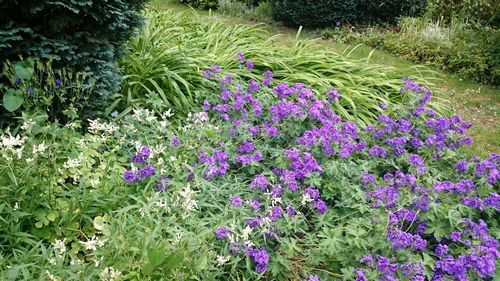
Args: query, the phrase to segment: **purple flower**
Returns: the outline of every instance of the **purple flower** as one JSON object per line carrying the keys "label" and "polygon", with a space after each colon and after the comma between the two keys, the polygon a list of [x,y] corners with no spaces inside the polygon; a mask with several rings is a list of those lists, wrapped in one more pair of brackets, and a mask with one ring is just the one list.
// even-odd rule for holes
{"label": "purple flower", "polygon": [[56,79],[55,81],[55,85],[57,88],[61,87],[62,83],[63,82],[59,79]]}
{"label": "purple flower", "polygon": [[384,110],[387,109],[387,103],[385,102],[381,103],[380,103],[379,107]]}
{"label": "purple flower", "polygon": [[296,215],[296,211],[293,207],[292,205],[288,205],[287,208],[287,214],[291,217],[295,216]]}
{"label": "purple flower", "polygon": [[28,87],[27,92],[29,94],[33,94],[33,90],[32,87]]}
{"label": "purple flower", "polygon": [[254,146],[251,142],[245,141],[241,144],[241,145],[237,147],[237,152],[241,154],[245,154],[246,153],[251,152],[256,149],[255,148]]}
{"label": "purple flower", "polygon": [[238,196],[234,196],[230,198],[230,201],[233,206],[238,207],[242,204],[242,201],[240,197]]}
{"label": "purple flower", "polygon": [[264,248],[260,248],[259,250],[254,250],[251,252],[251,256],[254,261],[256,264],[256,269],[257,273],[261,273],[265,271],[269,262],[269,256],[267,252]]}
{"label": "purple flower", "polygon": [[467,161],[463,160],[461,160],[456,163],[455,168],[457,172],[462,173],[466,171],[468,167],[468,165]]}
{"label": "purple flower", "polygon": [[461,238],[462,233],[458,231],[453,231],[450,236],[452,241],[454,242],[458,242],[462,239]]}
{"label": "purple flower", "polygon": [[273,80],[273,73],[269,70],[268,70],[264,72],[264,78],[262,83],[265,87],[269,87],[271,83]]}
{"label": "purple flower", "polygon": [[145,146],[143,146],[141,147],[139,152],[141,156],[145,159],[147,159],[150,155],[151,151],[149,147]]}
{"label": "purple flower", "polygon": [[221,69],[222,68],[218,65],[213,65],[211,68],[214,73],[218,73]]}
{"label": "purple flower", "polygon": [[246,63],[246,68],[250,70],[254,68],[254,63],[252,61],[248,60]]}
{"label": "purple flower", "polygon": [[208,100],[204,100],[202,108],[204,111],[207,111],[211,109],[211,106]]}
{"label": "purple flower", "polygon": [[136,178],[136,176],[134,172],[130,170],[128,170],[124,172],[123,176],[124,180],[128,183],[132,183],[135,182]]}
{"label": "purple flower", "polygon": [[308,281],[320,281],[320,279],[318,275],[310,275],[307,280]]}
{"label": "purple flower", "polygon": [[259,201],[255,200],[251,200],[249,203],[250,207],[255,211],[260,209],[261,205],[260,205]]}
{"label": "purple flower", "polygon": [[375,178],[372,174],[368,173],[365,173],[361,175],[360,179],[363,185],[363,186],[367,186],[369,184],[374,185],[376,183],[376,179]]}
{"label": "purple flower", "polygon": [[245,62],[245,57],[243,53],[239,52],[237,52],[237,57],[235,58],[239,59],[239,61],[241,64]]}
{"label": "purple flower", "polygon": [[328,209],[325,202],[322,200],[320,199],[316,201],[316,208],[318,213],[322,215],[327,214],[325,213],[329,210]]}
{"label": "purple flower", "polygon": [[442,257],[448,253],[448,248],[447,246],[442,244],[438,244],[438,245],[435,250],[435,252],[438,257]]}
{"label": "purple flower", "polygon": [[172,179],[167,177],[161,176],[160,176],[158,181],[156,185],[157,186],[159,191],[163,191],[167,190],[170,186],[169,186],[168,182],[172,180]]}
{"label": "purple flower", "polygon": [[180,145],[180,141],[178,137],[177,136],[173,136],[171,142],[172,147],[176,148],[177,147]]}
{"label": "purple flower", "polygon": [[337,89],[335,88],[330,88],[326,90],[326,95],[328,102],[333,103],[340,99],[340,96]]}
{"label": "purple flower", "polygon": [[261,175],[256,175],[254,179],[250,185],[250,188],[254,189],[261,188],[259,189],[264,190],[267,188],[268,184],[266,177],[264,175],[260,174]]}
{"label": "purple flower", "polygon": [[228,233],[229,233],[229,230],[227,228],[223,227],[219,227],[215,232],[216,235],[218,239],[222,240],[226,240],[224,239],[226,238]]}
{"label": "purple flower", "polygon": [[138,179],[141,180],[142,180],[149,177],[153,176],[155,173],[155,169],[151,164],[147,164],[146,166],[138,170]]}
{"label": "purple flower", "polygon": [[415,168],[416,168],[418,173],[421,174],[425,173],[426,169],[426,167],[422,159],[418,155],[414,154],[410,154],[408,158],[408,162]]}
{"label": "purple flower", "polygon": [[362,269],[355,269],[355,272],[357,276],[355,280],[356,281],[368,281],[368,280],[365,275],[365,271]]}

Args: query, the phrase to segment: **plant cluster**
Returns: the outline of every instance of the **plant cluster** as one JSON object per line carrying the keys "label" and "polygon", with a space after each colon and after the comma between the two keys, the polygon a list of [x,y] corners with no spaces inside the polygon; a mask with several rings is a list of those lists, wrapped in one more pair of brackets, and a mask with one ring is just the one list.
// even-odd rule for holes
{"label": "plant cluster", "polygon": [[14,63],[19,60],[19,56],[39,58],[44,61],[52,60],[52,66],[56,69],[66,68],[75,72],[86,72],[89,78],[96,81],[92,93],[92,97],[81,103],[90,116],[100,110],[103,110],[102,106],[109,97],[120,89],[121,77],[116,60],[123,52],[125,43],[134,35],[136,30],[141,24],[142,20],[139,14],[147,0],[119,1],[81,1],[77,0],[65,1],[15,1],[3,1],[0,7],[0,17],[2,21],[0,25],[0,65],[4,64],[8,59]]}
{"label": "plant cluster", "polygon": [[500,5],[497,1],[491,0],[478,1],[470,0],[430,0],[426,14],[436,20],[443,20],[449,23],[455,19],[466,20],[492,26],[498,28],[500,24]]}
{"label": "plant cluster", "polygon": [[313,1],[309,0],[305,1],[293,0],[273,0],[273,8],[274,18],[278,21],[290,26],[321,27],[333,26],[348,22],[352,24],[356,23],[395,22],[398,17],[417,15],[424,11],[427,3],[426,0],[385,1],[345,0],[327,0]]}
{"label": "plant cluster", "polygon": [[24,115],[20,131],[5,130],[0,137],[0,185],[2,189],[0,278],[78,280],[85,277],[106,280],[168,279],[185,280],[364,280],[487,279],[499,276],[494,267],[498,264],[499,158],[493,153],[488,159],[464,158],[459,149],[473,141],[465,135],[469,125],[456,116],[441,115],[429,107],[432,92],[409,79],[400,80],[400,94],[405,97],[406,105],[379,103],[381,113],[371,125],[342,118],[334,106],[349,97],[333,86],[320,95],[306,84],[281,81],[273,71],[256,71],[254,61],[239,52],[233,59],[240,72],[250,74],[241,78],[213,65],[197,75],[208,80],[207,93],[215,93],[200,104],[202,111],[189,114],[185,120],[172,123],[170,110],[161,112],[142,109],[110,122],[91,120],[86,134],[78,133],[79,121],[62,126],[47,122],[47,115]]}
{"label": "plant cluster", "polygon": [[432,22],[424,18],[402,18],[399,22],[397,28],[371,27],[355,29],[347,26],[342,26],[326,29],[322,31],[323,38],[347,44],[353,44],[362,43],[374,48],[398,55],[413,62],[430,65],[445,71],[456,73],[462,77],[471,79],[478,82],[496,86],[500,84],[499,67],[500,63],[499,58],[500,51],[498,42],[500,42],[500,33],[498,29],[472,24],[454,23],[447,26],[440,22]]}
{"label": "plant cluster", "polygon": [[93,82],[89,79],[85,73],[74,73],[65,69],[54,70],[50,61],[45,63],[39,60],[21,60],[15,64],[7,63],[4,65],[3,77],[9,82],[1,88],[4,93],[2,100],[2,106],[5,110],[2,111],[2,118],[0,121],[0,127],[4,128],[17,122],[13,117],[20,117],[22,112],[42,112],[48,115],[50,121],[58,121],[62,123],[66,123],[79,118],[79,113],[87,99],[91,96],[93,88]]}
{"label": "plant cluster", "polygon": [[[109,111],[130,112],[133,106],[161,111],[170,108],[185,115],[210,92],[213,82],[203,80],[198,71],[214,63],[218,64],[235,77],[259,79],[255,72],[242,71],[234,60],[232,54],[241,51],[253,57],[254,69],[261,71],[271,69],[276,79],[289,82],[301,82],[316,86],[313,90],[318,94],[325,93],[326,89],[334,87],[348,95],[338,103],[334,105],[339,115],[346,119],[369,123],[376,119],[380,109],[377,105],[383,102],[398,103],[406,98],[399,92],[400,74],[396,69],[347,58],[340,54],[325,50],[312,40],[299,40],[297,35],[297,40],[288,48],[277,46],[272,37],[268,38],[268,32],[261,26],[238,25],[234,26],[212,18],[204,19],[197,15],[180,14],[153,11],[147,14],[148,20],[142,33],[129,44],[129,55],[121,61],[125,79],[122,93],[118,94]],[[432,82],[421,77],[412,77],[423,84],[430,86]],[[444,110],[441,106],[438,111]]]}

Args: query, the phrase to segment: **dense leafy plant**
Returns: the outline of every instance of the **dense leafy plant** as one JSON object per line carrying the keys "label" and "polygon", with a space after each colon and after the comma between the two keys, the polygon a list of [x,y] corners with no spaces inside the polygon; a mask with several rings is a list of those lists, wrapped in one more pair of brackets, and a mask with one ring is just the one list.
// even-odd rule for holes
{"label": "dense leafy plant", "polygon": [[180,3],[186,4],[194,7],[197,8],[205,9],[216,8],[218,7],[218,0],[179,0]]}
{"label": "dense leafy plant", "polygon": [[20,54],[24,57],[35,57],[45,60],[52,60],[54,69],[67,68],[77,72],[85,71],[91,77],[95,79],[95,85],[92,97],[85,102],[85,107],[89,114],[96,110],[101,109],[104,103],[111,95],[119,90],[121,79],[116,60],[124,51],[123,44],[134,35],[136,28],[140,26],[141,20],[139,13],[147,1],[143,0],[83,1],[19,1],[2,1],[0,8],[0,17],[2,21],[0,25],[0,65],[7,61],[17,61]]}
{"label": "dense leafy plant", "polygon": [[4,131],[0,138],[1,234],[0,278],[23,279],[79,280],[85,277],[106,280],[166,279],[189,280],[368,280],[381,279],[418,280],[448,278],[478,280],[498,277],[498,216],[499,204],[498,185],[500,164],[496,153],[484,160],[463,158],[459,148],[473,141],[464,135],[470,126],[457,116],[441,116],[428,107],[432,93],[407,78],[400,82],[404,105],[380,103],[382,112],[375,123],[362,129],[362,124],[342,119],[333,108],[346,97],[335,88],[316,94],[308,84],[280,82],[271,70],[257,76],[253,61],[238,53],[239,72],[253,72],[257,78],[238,78],[214,65],[204,71],[203,76],[209,80],[206,92],[214,92],[202,104],[202,111],[190,115],[181,123],[172,123],[170,111],[137,110],[120,120],[109,122],[93,120],[86,135],[75,132],[78,123],[61,126],[46,123],[46,116],[24,116],[21,132]]}
{"label": "dense leafy plant", "polygon": [[93,88],[93,80],[87,78],[85,73],[74,73],[65,69],[53,70],[52,65],[50,61],[44,63],[38,60],[23,60],[14,64],[6,63],[2,74],[9,84],[3,85],[0,89],[2,93],[2,107],[6,110],[2,110],[2,118],[0,121],[0,127],[5,127],[9,125],[17,123],[14,117],[19,117],[22,111],[29,112],[43,112],[48,115],[49,120],[53,121],[57,120],[63,124],[78,118],[78,111],[84,107],[85,102],[91,95]]}
{"label": "dense leafy plant", "polygon": [[376,22],[394,22],[399,17],[404,15],[408,16],[418,14],[424,10],[427,1],[423,0],[387,1],[344,0],[326,0],[316,1],[308,0],[304,1],[294,0],[273,0],[273,12],[276,20],[291,26],[322,27],[338,25],[343,22],[357,23]]}
{"label": "dense leafy plant", "polygon": [[500,65],[499,54],[500,30],[476,25],[456,24],[448,27],[435,23],[430,23],[424,19],[411,19],[405,18],[400,23],[400,32],[394,32],[390,30],[384,31],[368,31],[365,36],[358,36],[355,40],[361,41],[373,47],[385,50],[391,53],[397,54],[415,62],[429,64],[444,70],[453,72],[476,81],[493,85],[499,85],[500,78],[498,70]]}
{"label": "dense leafy plant", "polygon": [[474,1],[476,0],[430,0],[427,11],[427,15],[431,17],[435,20],[442,20],[450,22],[455,18],[463,20],[475,21],[483,24],[490,25],[498,28],[500,23],[500,5],[498,1],[492,0]]}
{"label": "dense leafy plant", "polygon": [[[205,68],[213,62],[223,66],[233,76],[257,79],[258,75],[254,72],[241,71],[233,54],[239,51],[245,52],[253,57],[254,69],[261,71],[271,68],[276,79],[291,82],[303,82],[317,86],[314,90],[319,94],[325,92],[328,87],[335,87],[346,93],[345,98],[335,106],[340,115],[348,119],[368,123],[373,121],[380,110],[377,105],[382,102],[392,103],[401,101],[399,81],[400,74],[393,68],[370,64],[365,61],[354,60],[334,52],[326,51],[312,40],[299,40],[300,32],[292,46],[285,48],[276,45],[272,37],[268,38],[266,30],[259,26],[239,25],[233,26],[212,18],[203,18],[197,15],[177,14],[166,12],[152,12],[147,14],[148,20],[143,32],[130,43],[128,56],[122,60],[121,65],[126,76],[122,94],[116,96],[115,103],[110,107],[110,111],[117,110],[121,112],[128,112],[135,106],[161,110],[162,106],[172,107],[177,112],[186,113],[192,110],[194,104],[210,93],[209,88],[212,83],[203,81],[199,75],[199,69]],[[421,77],[414,77],[428,86],[433,82]],[[427,77],[433,77],[423,69],[418,70]]]}

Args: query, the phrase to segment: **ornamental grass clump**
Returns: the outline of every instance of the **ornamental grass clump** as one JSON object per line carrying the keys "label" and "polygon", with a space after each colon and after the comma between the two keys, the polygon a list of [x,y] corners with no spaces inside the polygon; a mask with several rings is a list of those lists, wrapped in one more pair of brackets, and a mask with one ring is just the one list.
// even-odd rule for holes
{"label": "ornamental grass clump", "polygon": [[[215,203],[200,209],[208,218],[223,208],[226,217],[212,221],[213,247],[224,260],[224,277],[242,274],[251,278],[267,278],[273,280],[317,280],[447,280],[492,280],[500,255],[498,242],[499,180],[500,156],[494,153],[486,160],[463,158],[460,148],[473,142],[466,134],[471,125],[456,115],[450,117],[441,115],[428,106],[432,98],[431,91],[409,79],[402,79],[400,92],[408,102],[405,106],[383,104],[376,122],[368,126],[341,118],[333,108],[345,98],[335,87],[319,95],[307,84],[272,81],[273,73],[267,70],[260,79],[240,79],[224,73],[219,66],[213,66],[202,72],[220,95],[207,98],[197,116],[203,116],[204,126],[212,124],[210,132],[198,138],[197,156],[186,171],[198,198],[209,197]],[[252,62],[239,53],[236,57],[243,71],[252,71]]]}

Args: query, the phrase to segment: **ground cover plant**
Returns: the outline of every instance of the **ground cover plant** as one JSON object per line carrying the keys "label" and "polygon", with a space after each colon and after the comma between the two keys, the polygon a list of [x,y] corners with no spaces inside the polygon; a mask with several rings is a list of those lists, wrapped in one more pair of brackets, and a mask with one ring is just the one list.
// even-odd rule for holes
{"label": "ground cover plant", "polygon": [[[154,280],[163,279],[190,280],[308,280],[490,280],[498,277],[499,202],[498,187],[499,155],[493,154],[486,159],[465,156],[459,148],[472,142],[465,134],[470,125],[456,116],[439,115],[429,106],[431,91],[406,78],[399,81],[404,105],[380,103],[382,112],[371,126],[341,118],[332,106],[346,97],[335,87],[317,95],[308,84],[278,81],[272,71],[252,69],[252,57],[239,52],[233,57],[242,72],[250,72],[259,79],[233,77],[216,64],[198,74],[210,81],[212,95],[200,104],[200,111],[194,112],[181,122],[172,122],[170,110],[156,116],[151,110],[139,110],[111,122],[92,120],[88,133],[82,134],[74,130],[78,122],[63,127],[45,122],[45,115],[25,116],[22,128],[16,132],[5,131],[1,137],[0,180],[2,187],[2,255],[0,275],[5,280],[27,279],[73,280],[84,278],[107,280]],[[74,139],[68,147],[63,139]]]}

